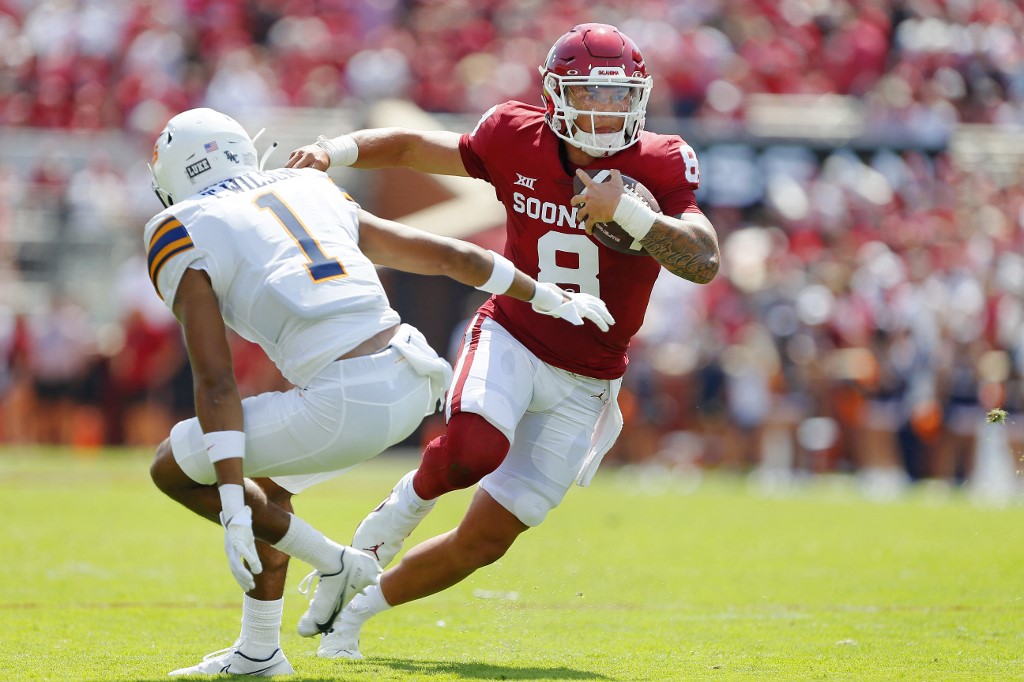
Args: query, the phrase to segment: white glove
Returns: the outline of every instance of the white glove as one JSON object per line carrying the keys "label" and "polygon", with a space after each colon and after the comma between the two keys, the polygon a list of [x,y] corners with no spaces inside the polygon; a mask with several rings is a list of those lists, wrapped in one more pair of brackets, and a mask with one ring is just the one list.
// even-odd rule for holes
{"label": "white glove", "polygon": [[550,283],[538,283],[536,293],[530,302],[534,310],[539,313],[557,318],[561,318],[574,325],[582,325],[585,320],[591,320],[601,331],[606,332],[615,322],[606,305],[600,298],[589,294],[572,292],[563,290]]}
{"label": "white glove", "polygon": [[255,586],[254,574],[262,573],[262,565],[255,548],[255,541],[252,528],[252,512],[250,506],[244,506],[226,521],[223,512],[219,516],[225,531],[225,538],[224,545],[232,575],[245,592],[251,591]]}

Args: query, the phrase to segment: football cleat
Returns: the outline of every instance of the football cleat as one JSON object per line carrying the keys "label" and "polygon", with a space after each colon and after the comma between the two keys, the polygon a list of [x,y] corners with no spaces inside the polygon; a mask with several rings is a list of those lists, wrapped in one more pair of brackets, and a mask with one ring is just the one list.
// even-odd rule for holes
{"label": "football cleat", "polygon": [[321,658],[359,660],[364,659],[359,649],[359,635],[360,627],[347,627],[343,625],[323,636],[316,655]]}
{"label": "football cleat", "polygon": [[376,580],[382,570],[373,556],[351,547],[342,549],[341,560],[342,565],[338,572],[323,575],[320,571],[313,571],[300,583],[299,592],[307,595],[313,578],[320,577],[307,610],[299,620],[297,628],[299,634],[305,638],[330,631],[335,618],[348,602],[362,589]]}
{"label": "football cleat", "polygon": [[294,670],[281,649],[277,648],[271,656],[261,659],[248,656],[240,650],[240,641],[237,642],[231,647],[205,655],[202,661],[197,665],[172,671],[168,676],[213,676],[223,674],[242,675],[264,677],[293,674]]}
{"label": "football cleat", "polygon": [[412,487],[412,479],[417,470],[413,470],[405,475],[396,485],[387,498],[360,523],[354,534],[352,545],[374,556],[382,568],[390,564],[401,549],[405,540],[434,506],[436,500],[430,500],[422,504],[415,500],[410,494]]}

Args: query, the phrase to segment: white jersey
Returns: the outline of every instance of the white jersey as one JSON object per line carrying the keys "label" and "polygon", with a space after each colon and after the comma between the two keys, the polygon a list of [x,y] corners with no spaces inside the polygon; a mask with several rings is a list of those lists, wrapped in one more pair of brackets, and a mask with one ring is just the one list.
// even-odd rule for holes
{"label": "white jersey", "polygon": [[322,172],[308,168],[253,172],[223,181],[157,214],[146,226],[144,235],[150,278],[166,305],[172,309],[178,284],[189,266],[208,272],[226,324],[244,338],[259,344],[288,380],[302,388],[328,364],[368,338],[400,322],[400,316],[391,308],[374,266],[358,248],[359,230],[358,205]]}

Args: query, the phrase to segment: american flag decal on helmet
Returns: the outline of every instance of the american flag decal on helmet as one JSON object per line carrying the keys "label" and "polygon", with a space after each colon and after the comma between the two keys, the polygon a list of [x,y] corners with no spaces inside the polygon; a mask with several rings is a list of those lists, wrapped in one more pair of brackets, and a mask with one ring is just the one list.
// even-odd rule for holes
{"label": "american flag decal on helmet", "polygon": [[207,153],[210,153],[217,150],[218,146],[216,141],[212,141],[204,144],[204,148]]}

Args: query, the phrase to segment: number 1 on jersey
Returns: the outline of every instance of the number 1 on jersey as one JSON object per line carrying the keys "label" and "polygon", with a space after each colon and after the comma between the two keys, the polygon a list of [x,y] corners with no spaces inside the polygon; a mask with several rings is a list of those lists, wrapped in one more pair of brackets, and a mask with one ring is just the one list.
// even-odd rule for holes
{"label": "number 1 on jersey", "polygon": [[277,220],[293,238],[309,261],[306,266],[314,282],[318,282],[348,275],[339,259],[326,255],[317,240],[312,236],[298,217],[276,193],[270,192],[256,197],[253,202],[259,209],[271,211]]}

